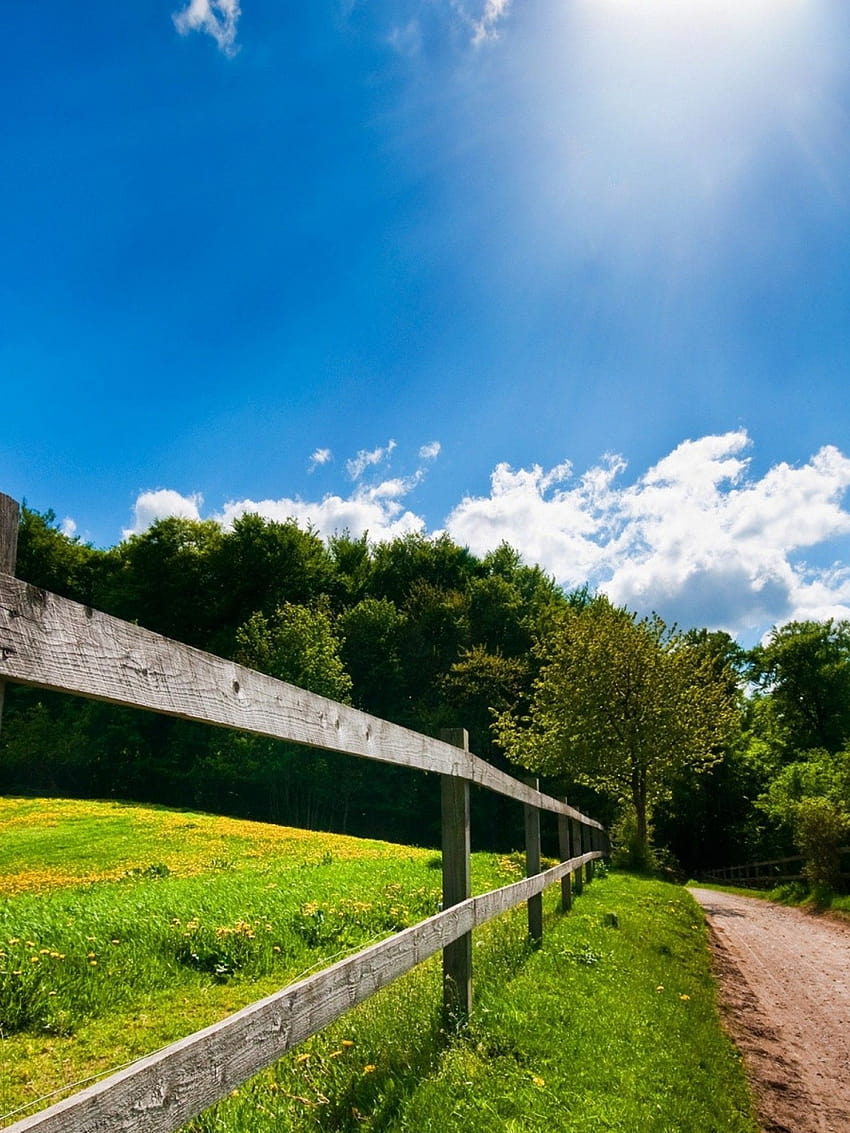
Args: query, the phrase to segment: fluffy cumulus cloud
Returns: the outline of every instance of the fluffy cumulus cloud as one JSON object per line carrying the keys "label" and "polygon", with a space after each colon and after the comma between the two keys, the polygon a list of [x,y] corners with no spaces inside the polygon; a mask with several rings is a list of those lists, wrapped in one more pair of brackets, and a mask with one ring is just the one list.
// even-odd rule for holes
{"label": "fluffy cumulus cloud", "polygon": [[568,463],[547,472],[537,466],[516,471],[502,464],[493,471],[489,496],[464,498],[447,519],[448,533],[480,555],[504,539],[522,550],[528,560],[540,563],[568,588],[590,581],[618,602],[645,613],[654,610],[683,625],[711,625],[749,636],[788,618],[850,616],[850,572],[842,567],[814,568],[806,563],[805,552],[850,533],[850,514],[842,503],[850,485],[850,459],[829,445],[800,467],[778,464],[758,479],[750,475],[747,433],[739,431],[683,443],[628,486],[621,483],[626,462],[612,455],[576,479]]}
{"label": "fluffy cumulus cloud", "polygon": [[133,523],[122,531],[123,538],[127,539],[144,531],[156,520],[173,516],[197,520],[201,518],[200,509],[203,503],[203,498],[200,494],[184,495],[172,489],[145,490],[138,496],[133,509]]}
{"label": "fluffy cumulus cloud", "polygon": [[[329,493],[319,500],[306,499],[299,495],[263,499],[243,498],[228,501],[220,511],[209,516],[228,528],[242,515],[253,512],[268,519],[283,522],[291,519],[303,526],[309,526],[326,538],[345,531],[356,537],[366,533],[373,542],[393,539],[406,534],[424,532],[426,524],[424,518],[406,507],[404,500],[424,479],[427,467],[439,456],[440,444],[435,441],[422,446],[419,451],[419,464],[409,475],[397,476],[377,475],[370,480],[367,473],[387,464],[397,446],[393,439],[384,446],[371,450],[361,450],[346,463],[347,474],[355,482],[347,494]],[[155,520],[173,515],[199,519],[202,497],[198,495],[186,496],[172,490],[143,491],[136,501],[132,526],[123,531],[124,539],[143,531]],[[330,449],[316,449],[308,461],[308,472],[332,461]]]}
{"label": "fluffy cumulus cloud", "polygon": [[[850,487],[850,459],[833,446],[824,446],[802,465],[776,464],[759,477],[752,473],[749,436],[742,430],[685,441],[629,483],[625,458],[609,453],[596,465],[578,474],[568,461],[547,470],[538,465],[515,469],[504,463],[493,469],[488,495],[464,497],[447,516],[446,531],[480,556],[505,541],[517,548],[527,562],[540,564],[568,589],[589,582],[617,602],[644,614],[656,609],[668,622],[724,628],[750,642],[774,624],[797,618],[850,617],[850,569],[842,563],[823,565],[825,549],[850,536],[850,512],[844,502]],[[408,499],[426,477],[426,468],[440,450],[436,442],[419,448],[419,465],[407,476],[386,476],[385,465],[396,446],[391,442],[383,448],[361,451],[348,463],[349,491],[311,500],[294,494],[277,498],[231,500],[213,517],[226,526],[245,513],[254,512],[277,521],[293,519],[326,537],[344,531],[376,542],[427,530],[426,520],[411,507]],[[171,514],[200,519],[201,497],[163,489],[140,494],[125,538],[144,529],[154,520]]]}
{"label": "fluffy cumulus cloud", "polygon": [[190,0],[185,6],[173,15],[173,22],[180,34],[185,35],[193,31],[198,31],[210,35],[224,54],[231,56],[238,50],[236,40],[238,21],[241,14],[238,0]]}
{"label": "fluffy cumulus cloud", "polygon": [[268,519],[284,522],[292,518],[303,526],[310,526],[325,538],[346,531],[356,537],[366,533],[372,541],[377,542],[423,531],[426,524],[422,518],[404,507],[402,499],[407,490],[403,481],[386,481],[371,487],[361,486],[348,496],[329,494],[319,501],[310,501],[297,497],[259,500],[245,499],[228,502],[216,518],[227,528],[242,514],[257,513]]}

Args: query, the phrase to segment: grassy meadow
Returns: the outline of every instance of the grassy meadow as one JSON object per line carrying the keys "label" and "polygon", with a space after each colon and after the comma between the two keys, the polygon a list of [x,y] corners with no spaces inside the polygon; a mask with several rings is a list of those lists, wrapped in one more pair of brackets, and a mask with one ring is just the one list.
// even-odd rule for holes
{"label": "grassy meadow", "polygon": [[[210,1023],[308,972],[437,911],[440,885],[439,857],[434,851],[157,808],[66,800],[5,799],[0,804],[0,1122],[9,1124],[27,1106],[98,1076]],[[675,886],[611,873],[587,886],[568,917],[556,912],[557,886],[545,896],[545,946],[534,952],[526,942],[524,910],[519,909],[476,932],[474,942],[476,1008],[468,1032],[453,1039],[441,1032],[438,956],[335,1023],[189,1125],[194,1133],[307,1130],[526,1131],[755,1131],[738,1055],[719,1028],[702,916],[687,892]],[[475,854],[472,887],[481,892],[521,877],[523,860],[516,855]]]}

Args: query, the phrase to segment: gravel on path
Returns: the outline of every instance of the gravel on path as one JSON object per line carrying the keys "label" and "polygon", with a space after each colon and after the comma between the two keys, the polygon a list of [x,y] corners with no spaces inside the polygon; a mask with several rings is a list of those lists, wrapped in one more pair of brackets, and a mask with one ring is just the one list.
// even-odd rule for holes
{"label": "gravel on path", "polygon": [[761,900],[691,886],[690,891],[704,909],[711,933],[721,1004],[728,1027],[743,1056],[758,1107],[760,1121],[766,1133],[850,1133],[850,926],[825,917]]}

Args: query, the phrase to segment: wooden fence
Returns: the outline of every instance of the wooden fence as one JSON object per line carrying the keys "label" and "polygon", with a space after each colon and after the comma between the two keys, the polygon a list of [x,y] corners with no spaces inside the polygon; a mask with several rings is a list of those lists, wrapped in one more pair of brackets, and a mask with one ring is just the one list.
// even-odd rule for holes
{"label": "wooden fence", "polygon": [[[742,887],[763,888],[771,888],[779,883],[799,880],[803,879],[803,867],[805,860],[804,855],[794,855],[777,859],[715,868],[702,873],[703,879],[723,883],[740,883]],[[845,865],[850,864],[850,846],[840,850]],[[850,881],[850,870],[845,870],[838,875],[844,882]]]}
{"label": "wooden fence", "polygon": [[[0,493],[0,699],[4,680],[73,694],[440,774],[442,795],[443,911],[169,1046],[77,1094],[9,1127],[6,1133],[97,1133],[122,1129],[139,1133],[171,1133],[243,1082],[381,988],[442,949],[444,1011],[448,1021],[460,1025],[471,1011],[472,929],[526,901],[530,936],[534,943],[542,941],[542,891],[560,880],[562,909],[570,909],[573,894],[592,878],[593,863],[607,854],[607,837],[601,825],[563,802],[541,793],[536,785],[518,781],[470,753],[465,730],[451,730],[438,741],[109,616],[27,584],[14,577],[18,507]],[[526,879],[480,896],[470,896],[470,783],[522,802],[525,809]],[[541,873],[540,814],[544,811],[557,815],[561,863]]]}

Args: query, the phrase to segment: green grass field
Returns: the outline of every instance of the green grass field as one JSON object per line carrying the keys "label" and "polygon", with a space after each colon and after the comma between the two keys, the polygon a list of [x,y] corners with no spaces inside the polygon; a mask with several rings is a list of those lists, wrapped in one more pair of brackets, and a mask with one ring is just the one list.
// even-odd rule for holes
{"label": "green grass field", "polygon": [[[435,912],[439,899],[439,858],[433,851],[161,809],[79,801],[0,800],[0,1112],[8,1123],[20,1107],[109,1071],[234,1011],[304,973]],[[476,1006],[470,1030],[451,1041],[440,1031],[440,961],[429,962],[338,1021],[191,1124],[191,1130],[221,1133],[282,1130],[552,1131],[755,1131],[738,1056],[719,1028],[701,914],[683,888],[613,874],[588,885],[568,917],[556,912],[557,892],[547,893],[544,948],[530,950],[521,909],[476,932],[474,948]],[[473,859],[473,887],[478,893],[514,880],[523,872],[519,857],[478,854]]]}

